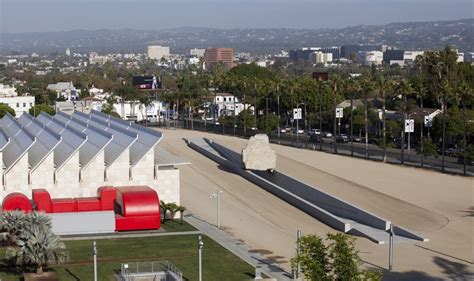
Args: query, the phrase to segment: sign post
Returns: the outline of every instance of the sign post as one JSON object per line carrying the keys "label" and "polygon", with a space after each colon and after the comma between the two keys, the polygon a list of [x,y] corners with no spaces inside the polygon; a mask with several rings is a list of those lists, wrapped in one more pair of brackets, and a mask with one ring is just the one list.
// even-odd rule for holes
{"label": "sign post", "polygon": [[406,119],[405,122],[405,133],[408,133],[408,146],[407,150],[410,151],[410,134],[414,132],[414,119]]}
{"label": "sign post", "polygon": [[94,271],[94,281],[97,281],[97,252],[96,241],[93,241],[93,255]]}
{"label": "sign post", "polygon": [[199,281],[202,281],[202,248],[204,243],[203,243],[201,235],[199,235],[198,238],[198,247],[199,265]]}
{"label": "sign post", "polygon": [[338,120],[338,126],[339,136],[341,133],[340,128],[341,122],[341,118],[343,118],[343,108],[339,107],[337,108],[336,109],[336,117]]}
{"label": "sign post", "polygon": [[302,119],[302,109],[300,108],[294,108],[293,111],[293,119],[296,120],[296,125],[297,125],[296,129],[296,133],[297,143],[298,141],[299,129],[299,125],[298,120]]}

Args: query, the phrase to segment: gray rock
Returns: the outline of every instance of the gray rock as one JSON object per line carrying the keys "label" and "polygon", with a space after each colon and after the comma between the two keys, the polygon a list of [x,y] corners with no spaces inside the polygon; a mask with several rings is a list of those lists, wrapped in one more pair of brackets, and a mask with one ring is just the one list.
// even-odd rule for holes
{"label": "gray rock", "polygon": [[245,169],[250,170],[260,170],[264,171],[269,170],[273,171],[276,167],[276,155],[275,151],[270,148],[269,143],[269,137],[265,134],[257,134],[249,139],[247,146],[242,151],[242,161]]}

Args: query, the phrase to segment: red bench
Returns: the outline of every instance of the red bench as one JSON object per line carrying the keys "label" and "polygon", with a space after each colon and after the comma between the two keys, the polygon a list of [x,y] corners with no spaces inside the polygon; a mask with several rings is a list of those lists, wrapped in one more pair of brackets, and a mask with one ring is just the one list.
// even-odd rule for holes
{"label": "red bench", "polygon": [[120,209],[120,213],[116,214],[115,218],[116,222],[116,231],[139,230],[156,229],[160,229],[160,217],[159,200],[157,192],[148,186],[128,186],[126,187],[117,187],[117,197],[116,202]]}

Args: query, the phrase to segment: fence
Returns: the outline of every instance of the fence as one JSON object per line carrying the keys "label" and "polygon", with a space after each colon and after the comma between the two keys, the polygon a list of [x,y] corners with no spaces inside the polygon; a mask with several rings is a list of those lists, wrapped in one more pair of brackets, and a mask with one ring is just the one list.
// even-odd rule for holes
{"label": "fence", "polygon": [[[269,142],[304,149],[316,150],[331,153],[376,161],[383,161],[383,149],[373,144],[369,144],[366,148],[365,143],[357,142],[338,142],[334,145],[334,138],[322,138],[323,142],[314,143],[309,141],[309,137],[305,134],[281,133],[273,132],[269,134]],[[445,156],[444,163],[442,157],[424,156],[417,154],[414,149],[409,150],[404,149],[403,154],[401,149],[387,148],[385,154],[387,163],[417,167],[426,169],[430,169],[447,173],[474,176],[474,166],[467,164],[465,172],[463,163],[456,157]],[[168,120],[161,122],[147,124],[147,126],[158,127],[177,128],[195,130],[238,137],[247,138],[262,132],[248,127],[245,132],[243,128],[237,127],[229,127],[219,124],[215,124],[211,121],[205,122],[202,120],[195,119],[193,120]]]}

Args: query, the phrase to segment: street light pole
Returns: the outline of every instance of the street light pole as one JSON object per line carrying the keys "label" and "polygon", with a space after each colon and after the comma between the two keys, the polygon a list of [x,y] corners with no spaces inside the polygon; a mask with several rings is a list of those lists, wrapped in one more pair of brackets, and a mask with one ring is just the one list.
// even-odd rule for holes
{"label": "street light pole", "polygon": [[203,243],[201,235],[199,235],[198,238],[198,248],[199,270],[199,281],[202,281],[202,253]]}
{"label": "street light pole", "polygon": [[389,271],[392,271],[393,267],[393,244],[394,236],[393,225],[391,224],[389,232]]}
{"label": "street light pole", "polygon": [[97,281],[97,252],[96,241],[93,241],[93,255],[94,271],[94,281]]}
{"label": "street light pole", "polygon": [[223,191],[218,189],[214,194],[213,192],[210,196],[210,199],[216,198],[217,212],[217,228],[220,229],[220,196],[223,192]]}
{"label": "street light pole", "polygon": [[[297,255],[298,259],[300,257],[301,247],[300,242],[301,244],[301,238],[302,234],[301,230],[297,230]],[[301,265],[299,261],[298,260],[297,267],[296,278],[299,278],[300,276],[301,269]]]}

